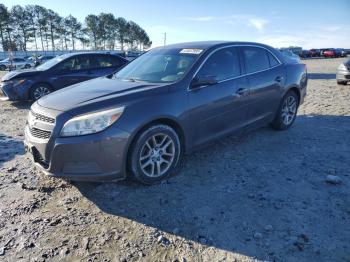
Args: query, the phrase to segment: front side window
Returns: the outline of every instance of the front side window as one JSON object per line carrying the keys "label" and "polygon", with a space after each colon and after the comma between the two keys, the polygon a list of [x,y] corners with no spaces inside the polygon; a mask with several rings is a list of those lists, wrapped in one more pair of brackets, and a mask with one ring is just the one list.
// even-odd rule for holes
{"label": "front side window", "polygon": [[182,79],[202,52],[204,50],[198,49],[161,48],[163,49],[155,49],[148,52],[139,57],[128,64],[117,73],[115,74],[115,78],[127,81],[141,81],[159,83],[170,83]]}
{"label": "front side window", "polygon": [[238,51],[236,47],[230,47],[228,48],[224,48],[219,50],[214,53],[208,58],[200,69],[197,75],[199,77],[211,77],[218,81],[220,81],[236,77],[241,74]]}
{"label": "front side window", "polygon": [[243,55],[246,67],[247,74],[248,73],[252,73],[268,69],[270,66],[270,64],[267,52],[265,49],[256,47],[244,47],[242,49],[243,51]]}
{"label": "front side window", "polygon": [[59,64],[57,69],[59,72],[74,71],[90,69],[91,68],[90,63],[90,58],[87,56],[79,56],[75,57],[69,58],[60,64]]}

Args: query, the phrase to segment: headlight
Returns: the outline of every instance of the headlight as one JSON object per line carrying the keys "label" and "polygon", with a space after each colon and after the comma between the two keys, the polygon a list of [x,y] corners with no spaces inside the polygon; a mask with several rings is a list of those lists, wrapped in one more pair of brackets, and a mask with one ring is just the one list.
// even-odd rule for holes
{"label": "headlight", "polygon": [[118,107],[120,108],[106,110],[88,114],[78,116],[71,119],[65,123],[61,131],[61,136],[64,137],[73,136],[77,136],[91,134],[99,132],[105,129],[117,121],[124,111],[124,107]]}
{"label": "headlight", "polygon": [[22,84],[27,80],[25,79],[16,79],[14,80],[10,80],[10,83],[12,83],[13,87],[16,87]]}
{"label": "headlight", "polygon": [[346,71],[347,69],[345,65],[344,64],[340,64],[338,68],[338,70],[342,70]]}

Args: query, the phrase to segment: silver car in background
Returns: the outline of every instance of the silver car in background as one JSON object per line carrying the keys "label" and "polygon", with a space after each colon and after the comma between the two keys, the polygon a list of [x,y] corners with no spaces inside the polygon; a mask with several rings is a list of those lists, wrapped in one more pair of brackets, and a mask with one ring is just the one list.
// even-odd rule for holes
{"label": "silver car in background", "polygon": [[339,65],[337,72],[336,79],[337,77],[337,83],[339,84],[346,85],[349,81],[350,83],[350,59],[347,60],[343,62],[343,63]]}
{"label": "silver car in background", "polygon": [[31,62],[23,58],[13,58],[12,61],[8,58],[5,59],[0,61],[0,69],[1,71],[19,69],[27,69],[32,67],[32,66]]}

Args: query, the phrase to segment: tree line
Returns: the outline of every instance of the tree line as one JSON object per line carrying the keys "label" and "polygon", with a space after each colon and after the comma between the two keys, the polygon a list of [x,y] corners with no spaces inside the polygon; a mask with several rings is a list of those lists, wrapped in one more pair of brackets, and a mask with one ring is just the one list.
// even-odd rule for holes
{"label": "tree line", "polygon": [[66,17],[61,16],[52,10],[38,5],[28,5],[24,6],[16,5],[9,9],[3,4],[0,4],[0,40],[3,51],[27,51],[30,46],[36,50],[67,50],[86,49],[105,50],[126,49],[133,50],[137,49],[142,50],[151,46],[152,43],[145,30],[136,23],[132,21],[128,21],[122,17],[116,17],[111,13],[101,13],[98,15],[90,14],[86,16],[83,23],[77,20],[74,16],[70,15]]}

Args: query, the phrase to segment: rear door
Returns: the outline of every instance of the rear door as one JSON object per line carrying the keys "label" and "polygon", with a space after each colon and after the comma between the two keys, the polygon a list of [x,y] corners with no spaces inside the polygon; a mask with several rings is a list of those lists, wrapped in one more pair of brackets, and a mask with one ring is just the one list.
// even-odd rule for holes
{"label": "rear door", "polygon": [[243,77],[240,62],[238,48],[234,47],[226,47],[217,50],[209,56],[197,73],[195,77],[215,76],[218,83],[198,88],[192,88],[188,91],[189,103],[191,110],[190,118],[192,123],[191,134],[194,147],[221,135],[242,127],[246,124],[247,102],[249,95],[248,85],[245,75]]}
{"label": "rear door", "polygon": [[51,82],[55,89],[59,89],[68,86],[84,81],[91,79],[95,77],[91,72],[92,60],[91,56],[87,55],[79,55],[77,56],[69,57],[53,68],[53,70],[51,78]]}
{"label": "rear door", "polygon": [[285,73],[283,65],[280,62],[271,52],[264,48],[255,46],[242,46],[241,48],[245,69],[249,83],[250,89],[250,108],[248,117],[250,122],[254,122],[261,119],[273,117],[278,107],[283,89],[285,78]]}

